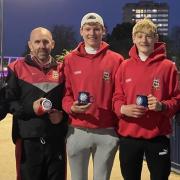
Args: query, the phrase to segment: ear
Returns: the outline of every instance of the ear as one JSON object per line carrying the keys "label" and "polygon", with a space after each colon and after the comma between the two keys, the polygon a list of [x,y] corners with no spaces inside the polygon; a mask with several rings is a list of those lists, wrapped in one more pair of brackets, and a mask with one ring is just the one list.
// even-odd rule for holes
{"label": "ear", "polygon": [[106,30],[103,26],[103,36],[107,35],[106,34]]}
{"label": "ear", "polygon": [[80,35],[83,36],[82,31],[83,33],[83,27],[81,27],[80,30]]}
{"label": "ear", "polygon": [[135,34],[132,34],[132,40],[135,45]]}
{"label": "ear", "polygon": [[32,50],[32,46],[31,41],[28,41],[28,46],[30,50]]}
{"label": "ear", "polygon": [[54,49],[55,45],[55,41],[53,39],[51,43],[52,45],[52,49]]}
{"label": "ear", "polygon": [[159,40],[159,35],[157,34],[155,35],[156,41],[155,40],[156,44]]}

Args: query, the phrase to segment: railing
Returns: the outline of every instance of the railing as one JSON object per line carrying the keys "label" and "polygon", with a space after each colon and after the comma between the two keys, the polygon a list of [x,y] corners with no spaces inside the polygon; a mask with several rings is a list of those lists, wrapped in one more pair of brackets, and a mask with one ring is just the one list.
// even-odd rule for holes
{"label": "railing", "polygon": [[4,56],[2,61],[2,65],[0,67],[0,78],[8,76],[7,75],[7,68],[8,64],[9,64],[17,59],[21,58],[20,57],[10,56]]}

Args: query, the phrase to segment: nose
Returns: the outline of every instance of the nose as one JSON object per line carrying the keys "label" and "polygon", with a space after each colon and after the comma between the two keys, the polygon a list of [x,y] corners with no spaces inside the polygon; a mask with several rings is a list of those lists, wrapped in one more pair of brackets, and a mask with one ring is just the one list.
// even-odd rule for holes
{"label": "nose", "polygon": [[45,45],[42,40],[39,44],[40,48],[44,48],[45,46]]}
{"label": "nose", "polygon": [[95,32],[92,28],[89,32],[90,35],[94,35],[95,33]]}
{"label": "nose", "polygon": [[142,39],[143,42],[146,42],[147,41],[147,37],[145,36],[143,36]]}

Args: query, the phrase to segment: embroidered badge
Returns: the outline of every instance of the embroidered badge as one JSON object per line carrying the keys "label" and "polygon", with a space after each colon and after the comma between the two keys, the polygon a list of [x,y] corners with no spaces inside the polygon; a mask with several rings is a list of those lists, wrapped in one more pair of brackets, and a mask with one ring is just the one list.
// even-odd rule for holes
{"label": "embroidered badge", "polygon": [[103,74],[103,79],[107,81],[108,80],[110,80],[110,73],[106,71],[104,71]]}
{"label": "embroidered badge", "polygon": [[59,73],[57,71],[53,71],[52,74],[52,79],[57,80],[59,77]]}
{"label": "embroidered badge", "polygon": [[160,87],[160,80],[158,78],[154,78],[152,86],[153,91],[154,90],[158,90]]}

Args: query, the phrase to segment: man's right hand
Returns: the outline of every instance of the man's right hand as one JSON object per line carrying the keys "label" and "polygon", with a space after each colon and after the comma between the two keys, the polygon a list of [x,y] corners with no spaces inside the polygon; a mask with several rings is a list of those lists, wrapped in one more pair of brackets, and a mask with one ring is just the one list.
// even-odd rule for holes
{"label": "man's right hand", "polygon": [[39,98],[41,99],[37,99],[37,100],[33,102],[33,109],[36,115],[38,115],[38,116],[43,114],[46,112],[43,110],[42,109],[41,105],[42,107],[42,101],[45,99],[43,98]]}
{"label": "man's right hand", "polygon": [[125,115],[126,116],[135,118],[139,118],[143,116],[147,110],[148,109],[143,106],[140,106],[135,104],[131,104],[129,105],[122,105],[120,110],[121,114]]}
{"label": "man's right hand", "polygon": [[78,101],[75,101],[71,107],[71,111],[74,113],[83,113],[87,111],[91,105],[91,103],[89,103],[86,105],[80,105],[79,106]]}

